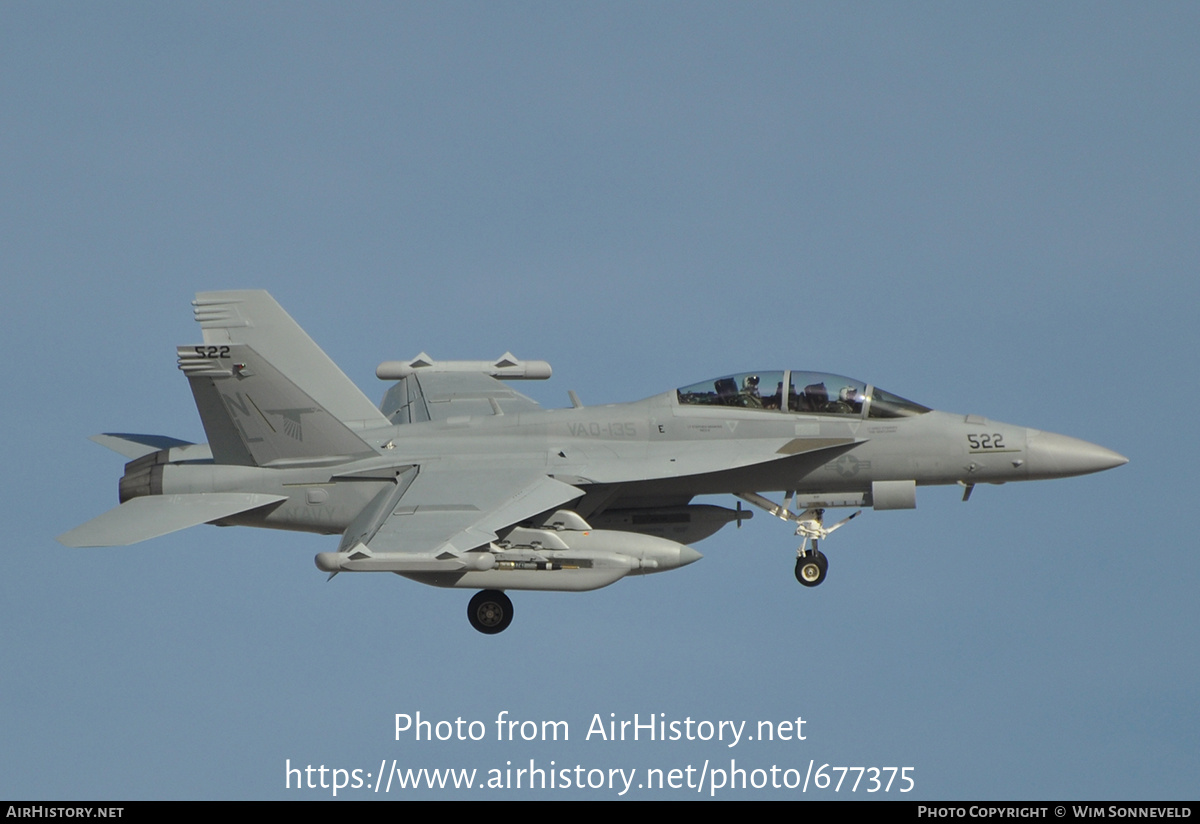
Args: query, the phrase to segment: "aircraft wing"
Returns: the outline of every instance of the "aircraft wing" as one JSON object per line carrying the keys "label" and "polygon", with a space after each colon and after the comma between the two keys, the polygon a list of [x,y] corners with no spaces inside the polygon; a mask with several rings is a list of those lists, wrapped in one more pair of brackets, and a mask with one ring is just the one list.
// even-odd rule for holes
{"label": "aircraft wing", "polygon": [[481,469],[474,465],[433,463],[405,468],[396,479],[396,485],[383,490],[345,531],[338,552],[357,559],[373,558],[382,563],[381,554],[394,559],[387,568],[396,571],[430,571],[463,568],[469,563],[463,554],[497,539],[499,531],[581,497],[583,490],[546,476],[543,471]]}

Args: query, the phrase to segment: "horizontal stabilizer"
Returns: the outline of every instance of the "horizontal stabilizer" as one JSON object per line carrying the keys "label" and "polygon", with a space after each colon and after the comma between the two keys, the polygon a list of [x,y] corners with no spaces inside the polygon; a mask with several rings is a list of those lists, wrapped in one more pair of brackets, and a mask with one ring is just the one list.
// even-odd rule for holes
{"label": "horizontal stabilizer", "polygon": [[130,500],[117,507],[58,537],[58,541],[67,547],[89,547],[124,546],[285,500],[287,496],[247,493],[201,493],[195,494],[141,496]]}
{"label": "horizontal stabilizer", "polygon": [[177,447],[194,445],[190,442],[161,435],[153,435],[122,433],[105,433],[91,436],[91,440],[124,456],[131,460],[162,450],[167,450]]}

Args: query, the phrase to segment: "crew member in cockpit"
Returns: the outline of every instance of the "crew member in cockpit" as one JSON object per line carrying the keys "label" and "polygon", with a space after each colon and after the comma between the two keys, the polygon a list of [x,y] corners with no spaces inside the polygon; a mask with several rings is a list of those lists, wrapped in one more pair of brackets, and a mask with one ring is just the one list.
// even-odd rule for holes
{"label": "crew member in cockpit", "polygon": [[743,406],[751,408],[762,408],[763,404],[759,392],[759,385],[760,379],[758,375],[749,375],[744,378],[742,387],[739,393],[741,401]]}
{"label": "crew member in cockpit", "polygon": [[844,406],[844,409],[839,409],[836,411],[845,412],[852,412],[856,413],[861,411],[863,401],[865,397],[855,386],[844,386],[839,392],[839,406]]}

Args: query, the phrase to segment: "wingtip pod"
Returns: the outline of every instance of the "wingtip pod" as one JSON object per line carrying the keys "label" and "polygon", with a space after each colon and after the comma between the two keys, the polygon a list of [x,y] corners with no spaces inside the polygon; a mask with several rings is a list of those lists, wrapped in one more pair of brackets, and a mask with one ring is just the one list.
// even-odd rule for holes
{"label": "wingtip pod", "polygon": [[521,361],[508,352],[493,361],[436,361],[424,352],[408,361],[385,361],[377,366],[376,375],[380,380],[400,380],[415,373],[439,373],[458,372],[482,374],[498,379],[513,380],[545,380],[552,376],[551,364],[542,360]]}

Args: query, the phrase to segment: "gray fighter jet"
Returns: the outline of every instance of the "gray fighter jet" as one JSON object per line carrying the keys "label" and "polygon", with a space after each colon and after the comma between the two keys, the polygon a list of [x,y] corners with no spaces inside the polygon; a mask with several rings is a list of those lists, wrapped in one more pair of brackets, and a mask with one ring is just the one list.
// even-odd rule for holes
{"label": "gray fighter jet", "polygon": [[[829,564],[817,544],[852,517],[826,526],[824,512],[833,507],[913,508],[920,485],[959,484],[965,501],[976,484],[1066,477],[1105,470],[1128,462],[1116,452],[1076,439],[969,415],[938,412],[850,377],[798,370],[757,370],[704,381],[633,403],[586,407],[570,392],[573,408],[544,410],[505,381],[549,378],[550,364],[504,356],[492,362],[436,361],[423,354],[407,362],[382,362],[376,375],[393,383],[377,409],[269,295],[261,290],[199,293],[193,305],[204,343],[178,347],[178,365],[189,381],[209,443],[196,444],[161,436],[110,433],[92,438],[129,458],[119,485],[120,505],[58,538],[71,547],[127,545],[206,522],[341,535],[338,550],[317,554],[316,565],[325,572],[392,572],[428,585],[482,590],[469,601],[468,619],[479,632],[498,634],[510,624],[514,610],[505,590],[592,590],[632,576],[679,568],[702,557],[689,545],[751,515],[743,500],[793,524],[800,539],[794,574],[804,587],[822,583]],[[735,494],[737,509],[691,503],[696,495]],[[762,493],[783,493],[778,503]]]}

